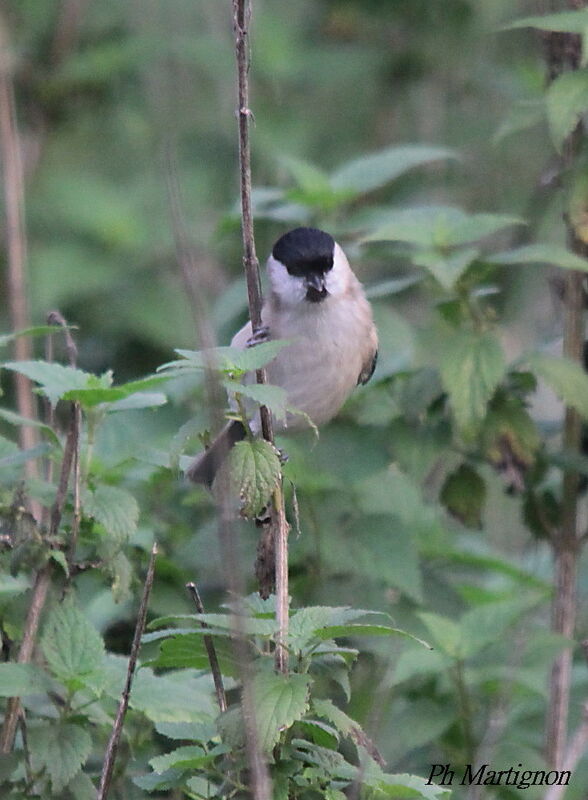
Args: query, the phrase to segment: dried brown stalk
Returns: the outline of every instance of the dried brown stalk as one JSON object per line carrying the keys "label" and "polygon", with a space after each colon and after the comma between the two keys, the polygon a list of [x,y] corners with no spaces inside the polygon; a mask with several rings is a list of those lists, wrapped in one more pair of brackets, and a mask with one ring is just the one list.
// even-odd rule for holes
{"label": "dried brown stalk", "polygon": [[[227,704],[223,681],[214,643],[212,636],[205,634],[203,637],[204,644],[207,651],[208,658],[214,683],[217,700],[221,713],[227,710]],[[198,613],[203,615],[204,611],[204,607],[195,582],[189,582],[185,585],[192,598]],[[207,624],[203,622],[201,624],[203,628],[210,628]]]}
{"label": "dried brown stalk", "polygon": [[[249,105],[249,42],[248,35],[251,18],[250,0],[233,0],[235,43],[238,85],[238,116],[240,183],[243,246],[244,250],[243,262],[247,281],[250,318],[254,335],[262,326],[262,300],[259,267],[255,246],[251,197],[251,162],[249,128],[252,115]],[[288,629],[288,605],[289,601],[287,540],[289,528],[286,518],[281,486],[274,492],[270,512],[276,562],[276,612],[278,632],[275,660],[277,670],[285,673],[288,669],[287,651],[285,645]],[[265,406],[260,411],[263,437],[273,444],[273,431],[271,414]],[[257,383],[266,383],[265,369],[257,372]]]}
{"label": "dried brown stalk", "polygon": [[141,640],[145,627],[150,593],[153,586],[157,544],[153,543],[152,549],[136,624],[127,670],[127,674],[116,717],[106,750],[97,800],[106,800],[112,783],[112,775],[121,737],[124,720],[128,706],[133,681],[137,663]]}

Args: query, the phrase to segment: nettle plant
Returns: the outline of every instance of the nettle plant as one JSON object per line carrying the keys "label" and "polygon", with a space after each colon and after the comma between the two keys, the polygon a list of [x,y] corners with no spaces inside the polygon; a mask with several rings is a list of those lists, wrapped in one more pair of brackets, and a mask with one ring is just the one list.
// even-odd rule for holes
{"label": "nettle plant", "polygon": [[[74,366],[39,360],[2,363],[4,371],[27,376],[47,403],[47,421],[40,423],[2,408],[0,416],[10,426],[36,426],[44,442],[24,450],[8,439],[2,438],[2,628],[6,663],[0,664],[0,695],[5,698],[5,726],[15,697],[20,699],[13,749],[3,757],[0,779],[5,797],[40,796],[94,798],[94,780],[100,773],[106,739],[126,675],[126,658],[109,652],[79,602],[80,584],[90,571],[109,580],[116,600],[127,598],[135,582],[133,561],[151,545],[138,532],[139,507],[124,485],[127,475],[121,462],[109,471],[93,454],[102,427],[119,412],[158,407],[167,401],[161,390],[171,379],[206,367],[211,356],[217,361],[219,376],[245,416],[244,400],[268,403],[276,414],[284,413],[284,395],[275,387],[243,386],[239,378],[271,359],[281,343],[268,343],[242,354],[225,348],[205,355],[181,351],[182,360],[167,366],[164,374],[116,386],[110,373],[98,377]],[[421,797],[434,800],[447,792],[413,775],[387,773],[377,749],[359,725],[328,697],[335,685],[350,700],[350,671],[359,651],[339,640],[354,641],[357,636],[409,638],[426,650],[427,644],[385,622],[372,620],[381,612],[319,606],[292,610],[287,643],[290,667],[287,675],[274,672],[273,659],[277,629],[273,597],[265,601],[254,595],[233,606],[230,613],[169,616],[152,621],[143,644],[157,643],[160,652],[141,664],[132,688],[126,732],[133,751],[153,770],[139,777],[126,747],[121,754],[114,790],[126,797],[141,792],[175,790],[193,798],[238,797],[249,794],[245,729],[238,695],[244,657],[250,677],[260,751],[269,762],[275,797],[345,797],[342,789],[356,784],[364,797]],[[242,443],[251,453],[239,461],[236,497],[241,499],[241,515],[252,516],[266,503],[282,466],[275,451],[251,438]],[[47,606],[34,658],[18,658],[17,642],[35,637],[27,607],[29,589],[35,605]],[[229,707],[220,711],[214,707],[209,670],[209,641],[213,638],[220,672],[228,690]],[[151,735],[174,744],[170,751],[157,756],[146,740],[145,718]],[[54,417],[70,411],[67,432],[60,431]],[[39,468],[23,477],[22,466],[37,459]],[[49,334],[54,328],[28,330],[21,335]],[[41,597],[37,590],[43,579],[52,587]],[[30,502],[36,503],[40,522],[26,508]],[[178,461],[178,440],[167,462]],[[242,645],[238,652],[232,646],[236,638]]]}

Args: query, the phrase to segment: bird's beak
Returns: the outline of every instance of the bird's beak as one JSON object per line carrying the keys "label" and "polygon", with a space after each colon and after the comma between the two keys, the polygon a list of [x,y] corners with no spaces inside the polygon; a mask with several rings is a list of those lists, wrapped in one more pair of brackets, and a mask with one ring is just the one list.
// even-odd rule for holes
{"label": "bird's beak", "polygon": [[305,276],[305,284],[307,289],[306,298],[312,302],[319,302],[325,299],[327,295],[327,290],[325,284],[325,276],[322,274],[313,272]]}

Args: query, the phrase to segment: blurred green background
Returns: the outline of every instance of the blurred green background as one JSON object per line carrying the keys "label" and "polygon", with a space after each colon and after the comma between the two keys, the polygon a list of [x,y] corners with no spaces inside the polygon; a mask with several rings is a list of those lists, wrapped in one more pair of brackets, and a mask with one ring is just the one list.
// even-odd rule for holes
{"label": "blurred green background", "polygon": [[[55,307],[78,328],[79,366],[95,373],[113,368],[116,382],[149,374],[178,348],[198,347],[195,325],[176,253],[167,187],[171,163],[179,184],[184,222],[197,265],[198,288],[222,345],[247,315],[241,262],[232,24],[229,0],[3,0],[0,7],[13,63],[17,113],[24,142],[30,307],[34,324]],[[562,243],[561,199],[547,187],[552,150],[539,107],[546,77],[539,34],[500,30],[511,18],[539,11],[531,0],[255,0],[252,33],[251,104],[257,247],[262,262],[278,235],[304,221],[322,225],[343,243],[361,280],[369,287],[420,274],[409,263],[406,248],[357,243],[383,209],[436,203],[524,217],[530,226],[498,232],[491,241],[499,250],[524,241],[528,233]],[[374,300],[382,341],[382,359],[372,387],[359,393],[313,447],[304,438],[288,442],[290,476],[297,482],[301,533],[291,537],[292,603],[346,604],[389,611],[398,624],[422,636],[428,633],[419,612],[428,609],[452,619],[495,602],[520,602],[521,617],[504,615],[467,666],[474,740],[491,748],[493,763],[539,768],[547,670],[559,643],[547,634],[549,551],[522,525],[520,501],[487,464],[479,466],[488,491],[482,519],[461,526],[441,513],[433,466],[443,453],[445,472],[460,461],[443,426],[419,428],[433,379],[420,369],[428,363],[437,331],[430,319],[440,295],[419,284]],[[178,429],[203,406],[197,386],[176,384],[166,407],[114,415],[104,424],[96,450],[100,470],[122,476],[142,505],[141,524],[132,542],[139,564],[154,535],[163,543],[152,611],[166,614],[189,609],[182,585],[195,578],[211,611],[223,596],[213,508],[204,491],[187,488],[177,474],[157,467]],[[398,646],[374,643],[362,655],[356,672],[353,710],[370,729],[393,770],[428,774],[431,763],[469,757],[462,737],[459,686],[443,664],[425,670]],[[493,276],[502,342],[509,357],[557,338],[561,315],[548,290],[546,270],[533,266]],[[324,194],[323,175],[358,157],[405,143],[449,148],[455,156],[432,158],[348,202],[334,203]],[[135,602],[115,603],[106,584],[90,574],[80,579],[87,609],[113,649],[126,650]],[[250,582],[256,533],[243,526],[243,565]],[[392,495],[378,477],[392,459],[401,466]],[[488,743],[486,734],[499,708],[500,737]],[[576,702],[588,685],[580,665],[574,691]],[[9,329],[5,302],[0,308],[0,328]],[[529,620],[521,609],[538,608]]]}

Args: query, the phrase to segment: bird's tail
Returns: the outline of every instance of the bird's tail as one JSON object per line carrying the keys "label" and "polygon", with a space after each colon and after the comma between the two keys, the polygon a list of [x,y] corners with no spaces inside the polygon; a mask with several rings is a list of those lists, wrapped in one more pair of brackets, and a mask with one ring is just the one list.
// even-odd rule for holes
{"label": "bird's tail", "polygon": [[186,472],[187,476],[192,482],[210,487],[214,480],[217,471],[226,456],[234,444],[244,439],[246,435],[244,425],[240,421],[234,420],[228,423],[217,436],[209,448],[194,460]]}

